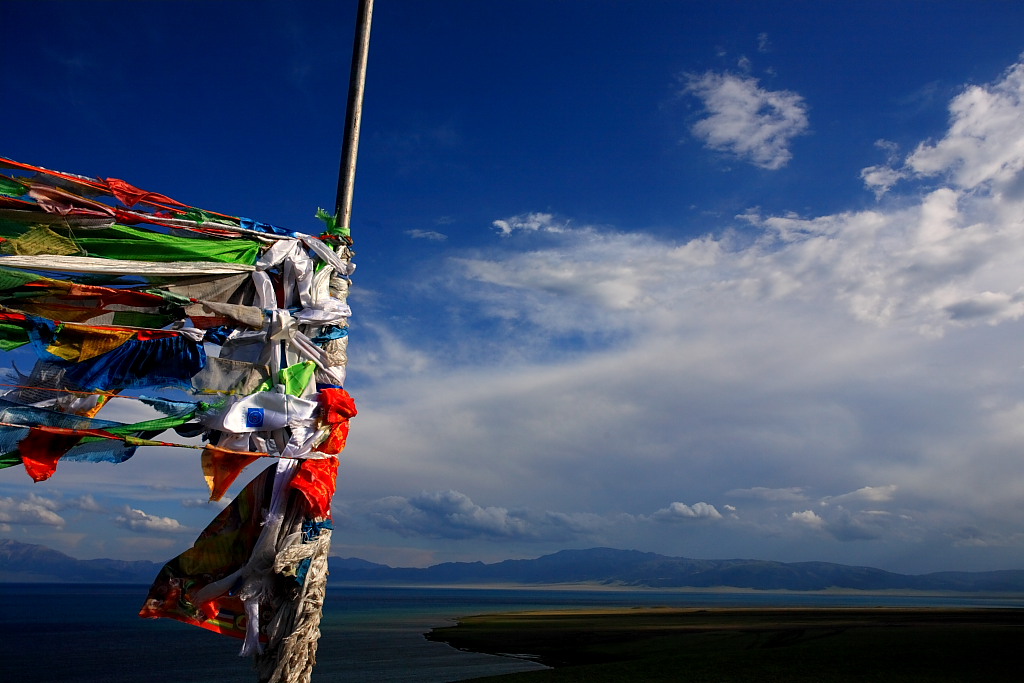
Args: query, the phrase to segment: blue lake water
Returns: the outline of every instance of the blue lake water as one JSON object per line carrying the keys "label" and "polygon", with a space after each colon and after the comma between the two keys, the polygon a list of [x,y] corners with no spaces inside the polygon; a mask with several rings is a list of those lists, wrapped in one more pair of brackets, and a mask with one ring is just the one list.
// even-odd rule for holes
{"label": "blue lake water", "polygon": [[[785,593],[434,588],[361,587],[333,586],[328,588],[314,683],[414,682],[440,683],[543,667],[525,660],[458,651],[444,644],[427,641],[422,635],[434,627],[454,624],[458,617],[475,614],[549,608],[608,606],[857,606],[1024,607],[1024,597],[1012,598],[852,595]],[[241,642],[169,620],[141,620],[136,615],[148,588],[140,585],[88,585],[0,584],[0,679],[22,683],[130,683],[156,679],[168,683],[252,683],[256,680],[248,660],[236,656]]]}

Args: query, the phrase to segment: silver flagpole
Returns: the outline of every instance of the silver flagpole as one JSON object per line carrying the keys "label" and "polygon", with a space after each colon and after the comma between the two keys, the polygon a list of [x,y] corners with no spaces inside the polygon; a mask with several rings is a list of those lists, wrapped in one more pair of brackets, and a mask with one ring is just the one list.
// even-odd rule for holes
{"label": "silver flagpole", "polygon": [[359,0],[356,30],[351,67],[342,155],[335,208],[339,227],[350,228],[359,137],[368,58],[373,6],[373,0]]}

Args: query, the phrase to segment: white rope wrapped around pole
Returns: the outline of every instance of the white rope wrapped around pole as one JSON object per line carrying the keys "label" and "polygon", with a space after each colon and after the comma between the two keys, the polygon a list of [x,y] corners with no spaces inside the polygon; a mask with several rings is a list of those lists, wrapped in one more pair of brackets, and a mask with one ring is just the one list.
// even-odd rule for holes
{"label": "white rope wrapped around pole", "polygon": [[[307,573],[299,594],[277,612],[267,629],[268,643],[264,651],[254,657],[260,683],[308,683],[315,663],[328,571],[327,560],[330,548],[331,529],[322,529],[313,543],[282,543],[275,562],[275,573],[302,560],[309,560]],[[334,218],[336,226],[346,235],[350,229],[357,153],[372,19],[373,0],[359,0],[346,115],[345,132]],[[324,254],[317,244],[312,246],[329,264],[333,272],[330,277],[329,295],[347,305],[348,277],[352,271],[351,258],[353,254],[346,243],[339,246],[334,254]],[[281,532],[283,538],[288,528],[294,533],[301,532],[294,526],[302,521],[293,519],[290,525],[287,518]],[[343,359],[347,357],[343,347],[338,355]],[[339,375],[344,376],[343,366]],[[336,340],[344,344],[347,340]]]}

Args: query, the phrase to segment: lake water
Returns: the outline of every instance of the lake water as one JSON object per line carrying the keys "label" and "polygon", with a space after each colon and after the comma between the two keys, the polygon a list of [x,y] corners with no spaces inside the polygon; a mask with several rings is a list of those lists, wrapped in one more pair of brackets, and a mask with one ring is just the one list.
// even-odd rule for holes
{"label": "lake water", "polygon": [[[427,641],[422,635],[434,627],[454,624],[458,617],[475,614],[549,608],[607,606],[673,606],[688,607],[743,606],[857,606],[1024,607],[1024,598],[984,598],[731,592],[430,588],[364,587],[330,586],[328,592],[313,683],[348,683],[393,682],[440,683],[543,667],[525,660],[458,651],[444,644]],[[144,585],[86,585],[0,584],[0,679],[22,683],[132,683],[153,679],[166,683],[253,683],[256,679],[248,661],[236,656],[241,642],[169,620],[141,620],[136,615],[147,591]]]}

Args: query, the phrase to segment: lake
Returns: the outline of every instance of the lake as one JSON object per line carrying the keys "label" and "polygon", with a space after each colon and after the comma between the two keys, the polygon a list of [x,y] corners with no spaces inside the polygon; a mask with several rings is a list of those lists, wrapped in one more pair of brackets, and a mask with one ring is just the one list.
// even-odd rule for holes
{"label": "lake", "polygon": [[[542,668],[526,660],[464,652],[425,639],[422,635],[434,627],[453,624],[458,617],[484,613],[579,607],[640,606],[720,607],[725,606],[851,606],[1024,607],[1024,598],[1006,598],[803,593],[630,590],[580,590],[517,588],[427,588],[331,586],[328,591],[313,683],[417,682],[436,683]],[[140,585],[0,584],[0,670],[4,679],[28,683],[130,683],[157,678],[168,683],[253,683],[256,679],[248,661],[237,656],[241,642],[170,620],[144,620],[136,617],[148,587]]]}

